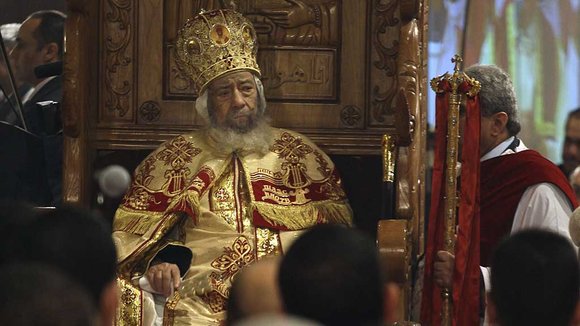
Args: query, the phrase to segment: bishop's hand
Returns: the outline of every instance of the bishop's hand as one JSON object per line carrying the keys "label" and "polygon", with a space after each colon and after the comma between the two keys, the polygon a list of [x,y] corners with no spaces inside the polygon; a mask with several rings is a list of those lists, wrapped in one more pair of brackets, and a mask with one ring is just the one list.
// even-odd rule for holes
{"label": "bishop's hand", "polygon": [[146,274],[147,279],[153,290],[161,294],[166,297],[171,296],[176,289],[180,286],[181,278],[179,269],[176,264],[166,263],[161,263],[150,266]]}

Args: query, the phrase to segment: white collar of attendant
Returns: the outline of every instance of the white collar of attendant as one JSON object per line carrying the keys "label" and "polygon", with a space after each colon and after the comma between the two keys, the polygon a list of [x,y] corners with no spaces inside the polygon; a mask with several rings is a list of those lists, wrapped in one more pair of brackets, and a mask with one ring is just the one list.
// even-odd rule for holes
{"label": "white collar of attendant", "polygon": [[500,156],[510,145],[514,140],[516,136],[512,136],[510,137],[499,144],[490,151],[484,155],[480,158],[480,162],[494,158]]}
{"label": "white collar of attendant", "polygon": [[43,87],[50,81],[55,78],[56,78],[56,76],[52,76],[43,80],[38,84],[34,87],[32,88],[23,96],[22,101],[23,104],[27,102]]}

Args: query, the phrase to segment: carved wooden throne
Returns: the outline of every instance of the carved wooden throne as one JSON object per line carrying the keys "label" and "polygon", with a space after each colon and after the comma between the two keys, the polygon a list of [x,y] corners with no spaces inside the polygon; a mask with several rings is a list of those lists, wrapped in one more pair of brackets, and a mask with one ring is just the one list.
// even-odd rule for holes
{"label": "carved wooden throne", "polygon": [[[192,106],[196,96],[189,81],[180,74],[175,64],[173,49],[177,31],[186,20],[200,10],[235,6],[255,23],[260,43],[259,57],[268,103],[268,111],[274,125],[299,131],[310,137],[335,160],[343,177],[358,226],[374,235],[381,207],[381,139],[383,134],[396,134],[396,110],[409,110],[412,118],[411,143],[399,149],[396,179],[397,189],[395,218],[399,219],[397,235],[410,248],[403,260],[399,281],[409,283],[409,261],[422,253],[424,185],[425,123],[427,0],[302,0],[300,6],[284,0],[244,0],[228,1],[206,0],[68,0],[63,113],[65,140],[64,201],[97,207],[94,172],[107,164],[116,163],[131,169],[151,150],[167,139],[199,127],[201,122]],[[397,107],[396,96],[400,88],[404,89],[409,108]],[[293,13],[287,16],[278,12]]]}

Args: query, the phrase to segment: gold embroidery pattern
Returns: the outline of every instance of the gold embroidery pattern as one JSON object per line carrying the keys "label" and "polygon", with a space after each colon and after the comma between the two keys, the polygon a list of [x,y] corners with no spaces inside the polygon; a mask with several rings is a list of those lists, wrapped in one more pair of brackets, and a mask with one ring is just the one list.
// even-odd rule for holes
{"label": "gold embroidery pattern", "polygon": [[166,181],[162,187],[163,192],[167,197],[172,197],[180,193],[186,187],[187,183],[187,177],[190,173],[190,168],[179,168],[174,170],[169,170],[165,172]]}
{"label": "gold embroidery pattern", "polygon": [[222,218],[235,230],[237,222],[236,219],[235,201],[233,173],[231,164],[223,173],[212,188],[210,193],[211,207],[212,211]]}
{"label": "gold embroidery pattern", "polygon": [[221,203],[226,202],[230,200],[230,197],[226,189],[222,188],[220,188],[214,193],[216,201],[221,202]]}
{"label": "gold embroidery pattern", "polygon": [[140,290],[125,280],[117,277],[117,282],[120,294],[120,303],[117,309],[116,325],[124,326],[141,325],[141,305],[142,299]]}
{"label": "gold embroidery pattern", "polygon": [[339,200],[345,198],[346,194],[340,184],[340,180],[335,175],[331,175],[326,182],[323,183],[320,188],[321,193],[325,194],[329,199],[334,200]]}
{"label": "gold embroidery pattern", "polygon": [[256,228],[256,243],[257,258],[261,259],[267,256],[280,255],[281,252],[279,235],[277,231],[275,231],[265,228]]}
{"label": "gold embroidery pattern", "polygon": [[169,326],[174,325],[175,314],[175,310],[179,301],[180,301],[181,297],[179,293],[180,292],[175,292],[172,297],[169,298],[166,303],[163,312],[163,326]]}
{"label": "gold embroidery pattern", "polygon": [[149,157],[141,163],[135,173],[135,178],[133,186],[124,199],[123,205],[138,210],[146,210],[149,206],[149,202],[153,200],[153,196],[150,195],[147,188],[153,179],[151,173],[155,168],[154,164],[156,160],[154,156]]}
{"label": "gold embroidery pattern", "polygon": [[222,279],[229,279],[238,272],[241,268],[255,260],[249,240],[244,236],[239,236],[234,242],[231,248],[225,247],[223,254],[212,262],[211,266],[221,271],[222,271]]}
{"label": "gold embroidery pattern", "polygon": [[131,195],[126,199],[125,205],[136,210],[147,210],[149,206],[149,202],[154,200],[154,197],[150,195],[147,191],[140,187],[136,187],[133,191]]}
{"label": "gold embroidery pattern", "polygon": [[226,309],[227,303],[227,297],[222,296],[221,294],[216,291],[210,291],[210,292],[202,296],[203,301],[206,302],[209,306],[212,311],[212,312],[216,313],[227,310]]}
{"label": "gold embroidery pattern", "polygon": [[312,153],[313,151],[312,147],[304,143],[301,138],[293,136],[287,132],[283,132],[280,138],[275,141],[270,150],[278,155],[279,157],[289,161],[291,163],[295,164],[304,159],[306,155]]}
{"label": "gold embroidery pattern", "polygon": [[324,157],[319,151],[314,151],[314,153],[316,160],[319,165],[318,169],[326,180],[321,186],[320,191],[326,195],[329,199],[333,200],[337,200],[347,197],[340,183],[340,179],[335,175],[332,175],[332,172],[329,166],[328,162]]}
{"label": "gold embroidery pattern", "polygon": [[201,153],[201,149],[195,147],[188,141],[182,136],[178,136],[165,145],[165,149],[159,152],[156,156],[156,158],[163,161],[166,165],[170,165],[176,170],[181,168],[187,163],[192,163],[192,158],[196,156]]}
{"label": "gold embroidery pattern", "polygon": [[[154,178],[152,174],[157,161],[162,161],[164,165],[170,165],[172,169],[167,170],[164,175],[166,180],[161,188],[164,195],[169,197],[173,197],[185,188],[187,184],[187,179],[191,172],[185,164],[192,162],[193,157],[201,153],[201,149],[194,147],[191,142],[187,141],[184,136],[179,136],[165,144],[163,149],[156,154],[149,157],[141,164],[135,174],[135,180],[132,188],[124,200],[124,205],[137,210],[147,210],[151,202],[155,198],[150,194],[157,191],[157,189],[150,189],[150,184]],[[159,204],[157,201],[153,204]]]}
{"label": "gold embroidery pattern", "polygon": [[326,178],[331,174],[331,170],[327,161],[324,157],[319,151],[316,150],[313,152],[316,158],[316,161],[319,165],[318,169],[324,177],[325,178]]}
{"label": "gold embroidery pattern", "polygon": [[278,140],[275,141],[270,150],[275,153],[281,158],[286,161],[281,164],[282,176],[282,181],[286,187],[297,189],[305,187],[311,184],[311,181],[306,172],[307,169],[304,163],[301,163],[300,160],[304,159],[307,155],[313,152],[312,147],[304,143],[301,138],[293,136],[285,131]]}
{"label": "gold embroidery pattern", "polygon": [[201,149],[194,147],[191,142],[187,141],[183,136],[179,136],[167,143],[164,149],[157,153],[156,158],[164,162],[165,165],[169,165],[173,168],[166,171],[165,175],[166,181],[162,187],[164,194],[170,197],[174,196],[180,192],[186,187],[187,177],[191,172],[189,168],[184,165],[187,163],[191,163],[193,158],[194,157],[201,153]]}
{"label": "gold embroidery pattern", "polygon": [[198,176],[196,176],[192,181],[192,187],[197,190],[197,191],[201,193],[201,191],[206,185],[204,181]]}
{"label": "gold embroidery pattern", "polygon": [[155,168],[154,162],[155,163],[156,162],[156,158],[152,156],[150,156],[141,164],[136,172],[135,177],[135,183],[141,185],[145,187],[147,187],[153,178],[154,177],[150,174]]}
{"label": "gold embroidery pattern", "polygon": [[225,310],[226,306],[226,301],[229,295],[229,289],[233,276],[242,268],[255,260],[255,256],[249,241],[246,236],[239,236],[234,242],[231,247],[224,247],[224,254],[214,260],[210,265],[221,272],[212,272],[209,277],[211,286],[213,290],[201,297],[209,305],[213,312],[219,312]]}
{"label": "gold embroidery pattern", "polygon": [[[245,179],[245,175],[241,169],[241,165],[235,163],[229,165],[218,178],[210,191],[210,200],[211,210],[226,221],[231,227],[241,233],[246,228],[251,226],[251,221],[248,214],[249,193]],[[235,169],[234,165],[238,166],[240,169],[236,176]],[[234,179],[238,178],[237,183]],[[236,206],[238,202],[240,205]]]}

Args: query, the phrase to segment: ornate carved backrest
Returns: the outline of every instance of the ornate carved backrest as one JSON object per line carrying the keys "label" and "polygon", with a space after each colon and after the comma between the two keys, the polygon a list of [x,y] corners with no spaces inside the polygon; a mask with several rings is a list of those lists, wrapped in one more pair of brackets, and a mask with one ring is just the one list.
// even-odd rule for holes
{"label": "ornate carved backrest", "polygon": [[[385,216],[392,219],[379,221],[377,233],[377,240],[380,254],[386,266],[387,278],[402,284],[402,305],[400,309],[400,315],[408,319],[418,307],[418,303],[413,301],[413,281],[414,268],[419,257],[423,254],[424,244],[425,186],[426,117],[425,100],[422,95],[426,82],[424,58],[420,44],[426,44],[426,25],[421,23],[421,19],[413,18],[416,11],[410,7],[402,7],[402,17],[407,17],[400,29],[400,44],[398,56],[398,83],[407,101],[396,109],[405,111],[394,116],[404,118],[394,121],[399,127],[394,136],[400,139],[396,157],[396,182],[395,209],[394,216]],[[403,127],[408,123],[408,128]]]}

